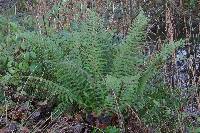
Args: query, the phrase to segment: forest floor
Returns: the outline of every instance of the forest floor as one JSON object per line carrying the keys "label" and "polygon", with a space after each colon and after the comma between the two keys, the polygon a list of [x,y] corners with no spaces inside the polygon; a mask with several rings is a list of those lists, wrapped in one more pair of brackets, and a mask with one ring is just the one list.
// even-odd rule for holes
{"label": "forest floor", "polygon": [[[60,114],[53,118],[53,113],[54,103],[51,101],[40,101],[32,96],[24,95],[17,93],[17,91],[13,89],[8,88],[4,90],[5,92],[5,98],[4,105],[0,105],[0,133],[89,133],[95,130],[95,132],[110,133],[105,129],[110,126],[114,126],[119,127],[118,116],[117,114],[110,115],[106,113],[101,113],[101,115],[97,115],[97,114],[93,112],[89,113],[82,111],[73,115],[69,115],[67,112]],[[129,111],[128,117],[126,120],[126,124],[129,133],[150,133],[150,130],[146,128],[139,118],[135,112]],[[116,131],[116,133],[118,132],[120,131]]]}

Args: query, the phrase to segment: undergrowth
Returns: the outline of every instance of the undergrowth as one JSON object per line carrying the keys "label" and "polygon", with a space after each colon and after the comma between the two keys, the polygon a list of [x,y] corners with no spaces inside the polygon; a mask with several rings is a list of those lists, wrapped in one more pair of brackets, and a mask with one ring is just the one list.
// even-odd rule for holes
{"label": "undergrowth", "polygon": [[[172,118],[177,119],[171,113],[180,107],[180,103],[179,99],[169,91],[170,89],[164,85],[162,76],[158,76],[165,61],[178,47],[184,45],[182,40],[168,44],[163,44],[162,49],[150,57],[144,55],[143,48],[145,47],[146,31],[149,21],[142,10],[134,21],[125,39],[120,43],[116,43],[113,39],[114,31],[109,31],[105,28],[102,20],[95,12],[88,10],[88,18],[79,24],[77,28],[71,31],[65,30],[59,31],[49,30],[47,34],[42,34],[33,28],[28,28],[21,24],[2,17],[0,19],[0,78],[1,86],[11,86],[16,89],[23,95],[32,95],[37,97],[42,100],[54,97],[59,101],[55,110],[65,111],[70,107],[74,110],[85,110],[89,112],[95,112],[100,113],[105,110],[116,113],[122,123],[119,127],[123,131],[126,115],[123,116],[129,107],[133,108],[137,112],[144,122],[152,127],[159,125],[161,126],[162,120],[170,122]],[[114,128],[107,129],[107,132],[118,132],[118,129]],[[153,84],[155,79],[161,80]],[[0,97],[3,98],[2,91]],[[170,127],[177,128],[172,126]]]}

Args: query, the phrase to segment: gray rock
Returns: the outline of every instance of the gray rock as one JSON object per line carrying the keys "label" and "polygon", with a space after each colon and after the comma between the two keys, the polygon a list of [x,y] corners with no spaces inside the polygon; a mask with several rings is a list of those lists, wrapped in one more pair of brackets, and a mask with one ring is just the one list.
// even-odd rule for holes
{"label": "gray rock", "polygon": [[81,133],[84,127],[82,126],[84,125],[78,124],[75,125],[70,128],[72,129],[74,133]]}

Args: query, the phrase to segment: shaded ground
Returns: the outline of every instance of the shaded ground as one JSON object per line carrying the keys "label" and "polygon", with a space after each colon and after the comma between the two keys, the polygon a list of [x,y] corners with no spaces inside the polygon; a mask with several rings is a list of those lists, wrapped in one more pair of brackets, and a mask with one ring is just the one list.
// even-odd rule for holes
{"label": "shaded ground", "polygon": [[[53,111],[55,104],[51,101],[38,101],[35,97],[31,96],[27,96],[26,94],[20,94],[15,90],[14,90],[9,87],[4,89],[6,97],[5,96],[4,105],[0,105],[0,133],[34,133],[90,133],[93,129],[97,132],[111,132],[107,128],[110,126],[118,127],[119,123],[118,122],[118,118],[117,114],[114,114],[103,112],[99,115],[95,113],[89,113],[82,111],[73,115],[68,115],[68,112],[62,113],[55,115],[57,112]],[[125,122],[126,128],[126,132],[135,133],[146,133],[150,132],[142,123],[137,115],[133,110],[129,110],[126,117]],[[116,130],[116,133],[120,132]]]}

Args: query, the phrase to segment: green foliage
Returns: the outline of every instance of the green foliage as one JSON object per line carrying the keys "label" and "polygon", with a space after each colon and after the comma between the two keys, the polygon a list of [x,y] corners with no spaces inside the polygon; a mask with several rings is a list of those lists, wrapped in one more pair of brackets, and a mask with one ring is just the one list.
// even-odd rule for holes
{"label": "green foliage", "polygon": [[105,132],[106,133],[119,133],[120,132],[119,128],[113,127],[108,127]]}
{"label": "green foliage", "polygon": [[[144,123],[148,123],[153,127],[155,127],[156,132],[161,132],[162,128],[167,131],[170,130],[178,129],[177,126],[178,124],[179,126],[179,118],[178,118],[180,114],[179,110],[181,106],[181,105],[185,103],[184,99],[181,96],[181,92],[179,89],[175,89],[173,90],[165,86],[162,82],[163,77],[160,75],[156,75],[156,78],[154,75],[154,85],[148,86],[147,85],[147,89],[144,93],[145,96],[143,100],[144,100],[143,108],[140,108],[139,114],[143,119],[146,122]],[[164,126],[163,123],[169,124],[168,125],[168,126],[164,124]],[[156,86],[155,84],[156,82]]]}
{"label": "green foliage", "polygon": [[198,5],[197,0],[189,0],[189,2],[190,8],[194,8]]}
{"label": "green foliage", "polygon": [[[71,87],[77,96],[81,98],[80,102],[86,107],[98,110],[104,105],[104,100],[107,92],[103,83],[105,75],[110,72],[110,58],[111,46],[112,38],[111,33],[105,31],[102,20],[93,12],[89,11],[88,10],[89,16],[88,20],[80,24],[79,30],[72,32],[68,43],[70,46],[70,50],[69,54],[67,58],[74,66],[75,70],[73,73],[72,71],[73,69],[66,70],[62,70],[59,75],[63,73],[69,73],[70,70],[72,75],[71,80],[74,83],[68,83],[64,81],[69,80],[70,76],[68,75],[59,78],[60,82],[63,82],[65,86],[69,87],[70,86],[74,86]],[[86,73],[84,77],[80,76],[77,71]],[[66,63],[62,65],[67,65]],[[67,67],[62,67],[65,68]]]}
{"label": "green foliage", "polygon": [[[78,29],[69,32],[65,30],[44,35],[34,31],[21,27],[15,23],[11,22],[7,22],[4,18],[0,19],[0,64],[0,81],[2,86],[12,85],[21,90],[26,92],[30,95],[43,95],[43,98],[52,97],[52,95],[57,96],[60,103],[58,107],[62,107],[76,104],[81,108],[96,112],[107,109],[114,111],[116,111],[116,106],[119,106],[120,111],[124,111],[128,105],[133,107],[138,111],[148,112],[144,109],[149,103],[153,106],[149,111],[154,111],[155,107],[159,105],[161,99],[150,95],[163,94],[164,87],[157,91],[149,82],[172,52],[184,42],[180,41],[174,42],[171,44],[166,44],[161,51],[155,54],[154,58],[145,57],[142,51],[146,35],[145,30],[148,24],[148,20],[145,16],[143,11],[141,11],[130,28],[129,33],[125,40],[121,43],[114,46],[112,38],[113,34],[112,32],[108,32],[103,25],[103,22],[95,12],[89,10],[87,11],[89,18],[78,25]],[[110,128],[107,132],[116,132],[119,130]],[[147,93],[149,88],[153,92]],[[47,93],[43,94],[44,89]]]}
{"label": "green foliage", "polygon": [[79,50],[81,59],[83,63],[82,66],[87,72],[98,78],[103,75],[107,73],[109,70],[106,71],[108,62],[108,53],[109,55],[112,40],[112,36],[109,32],[105,31],[105,29],[103,26],[103,21],[98,17],[96,13],[89,11],[89,17],[87,21],[82,23],[78,31],[73,32],[72,35],[73,40],[74,38],[74,43],[72,47]]}
{"label": "green foliage", "polygon": [[127,37],[124,41],[119,48],[118,52],[117,52],[115,60],[114,59],[113,75],[116,75],[117,77],[126,76],[136,76],[137,72],[141,69],[138,66],[142,65],[144,62],[144,57],[142,53],[143,46],[145,38],[145,33],[144,31],[147,25],[148,21],[148,20],[144,15],[143,11],[141,11],[141,12],[137,17],[129,30],[128,36]]}
{"label": "green foliage", "polygon": [[100,129],[95,129],[91,132],[94,133],[120,133],[120,129],[113,126],[111,126],[107,127],[104,131],[100,131]]}
{"label": "green foliage", "polygon": [[4,87],[0,86],[0,106],[2,104],[5,99],[3,88]]}
{"label": "green foliage", "polygon": [[[136,107],[134,108],[141,109],[145,103],[143,103],[143,93],[145,92],[148,85],[147,83],[156,72],[159,68],[174,50],[178,47],[184,44],[182,40],[178,41],[174,43],[164,45],[162,49],[159,53],[155,54],[155,56],[153,59],[149,59],[143,55],[142,51],[141,50],[144,46],[145,32],[144,32],[146,25],[147,27],[148,20],[143,14],[142,10],[141,12],[137,17],[135,21],[130,29],[129,33],[125,41],[120,45],[118,49],[119,49],[113,62],[114,62],[113,73],[112,75],[107,76],[106,80],[108,89],[113,91],[117,96],[118,101],[122,108],[127,105],[131,105],[138,102],[139,104],[134,106]],[[113,106],[116,101],[112,97],[111,99],[112,95],[108,96],[109,101]],[[146,65],[144,65],[144,62],[146,62]],[[140,99],[140,101],[136,100]]]}

